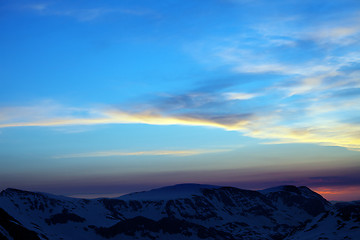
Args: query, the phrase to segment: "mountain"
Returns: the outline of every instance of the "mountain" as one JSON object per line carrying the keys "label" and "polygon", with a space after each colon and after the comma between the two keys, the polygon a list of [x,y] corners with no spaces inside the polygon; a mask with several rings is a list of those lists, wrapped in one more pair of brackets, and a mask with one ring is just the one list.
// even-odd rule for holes
{"label": "mountain", "polygon": [[347,202],[332,204],[316,193],[306,187],[284,186],[257,191],[245,190],[232,187],[225,187],[195,184],[182,184],[147,191],[134,193],[115,198],[82,199],[11,189],[6,189],[0,193],[0,240],[11,239],[43,239],[56,240],[65,239],[88,240],[121,239],[125,240],[140,239],[189,239],[246,240],[265,239],[269,240],[344,239],[360,239],[360,202]]}

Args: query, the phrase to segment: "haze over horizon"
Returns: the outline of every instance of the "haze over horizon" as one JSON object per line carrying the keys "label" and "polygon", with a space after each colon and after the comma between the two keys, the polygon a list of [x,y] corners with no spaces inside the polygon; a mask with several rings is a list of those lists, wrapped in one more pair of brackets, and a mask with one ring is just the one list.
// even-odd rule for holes
{"label": "haze over horizon", "polygon": [[0,2],[0,185],[0,189],[13,188],[73,196],[121,194],[181,183],[196,183],[232,186],[247,189],[261,189],[281,185],[304,185],[321,194],[328,200],[360,200],[360,1],[354,0],[317,1],[303,0],[278,1],[252,0],[191,0],[159,1],[128,0],[118,1],[21,1]]}

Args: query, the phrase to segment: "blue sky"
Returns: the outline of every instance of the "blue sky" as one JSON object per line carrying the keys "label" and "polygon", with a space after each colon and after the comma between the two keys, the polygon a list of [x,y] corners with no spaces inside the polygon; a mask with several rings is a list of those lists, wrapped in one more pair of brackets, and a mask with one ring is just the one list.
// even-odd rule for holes
{"label": "blue sky", "polygon": [[185,182],[207,183],[257,189],[280,184],[307,185],[333,199],[351,199],[360,198],[360,51],[360,1],[329,1],[201,0],[169,1],[56,1],[1,1],[0,6],[0,150],[0,188],[13,187],[64,194],[114,194]]}

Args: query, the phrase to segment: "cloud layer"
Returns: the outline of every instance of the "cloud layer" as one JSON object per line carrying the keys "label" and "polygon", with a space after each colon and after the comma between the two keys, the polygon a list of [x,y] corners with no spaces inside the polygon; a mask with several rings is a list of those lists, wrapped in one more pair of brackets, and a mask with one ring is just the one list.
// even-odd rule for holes
{"label": "cloud layer", "polygon": [[54,159],[75,158],[101,157],[125,156],[189,156],[203,154],[213,153],[224,152],[228,150],[219,150],[213,149],[215,150],[166,150],[140,151],[134,152],[114,151],[98,152],[82,153],[74,154],[58,155],[53,157]]}

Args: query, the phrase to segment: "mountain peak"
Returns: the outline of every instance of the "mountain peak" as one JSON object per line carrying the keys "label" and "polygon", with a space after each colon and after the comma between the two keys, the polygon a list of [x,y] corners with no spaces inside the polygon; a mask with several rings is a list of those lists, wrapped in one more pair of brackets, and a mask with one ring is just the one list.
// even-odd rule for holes
{"label": "mountain peak", "polygon": [[138,200],[164,200],[188,197],[197,194],[201,194],[201,189],[214,189],[221,188],[221,186],[203,184],[189,183],[182,183],[184,184],[179,184],[153,189],[149,191],[138,192],[132,193],[125,195],[119,197],[119,199],[126,200],[131,200],[129,199]]}
{"label": "mountain peak", "polygon": [[299,191],[298,187],[297,187],[294,185],[282,185],[278,186],[265,189],[258,191],[264,194],[276,192],[282,191],[297,192]]}
{"label": "mountain peak", "polygon": [[261,190],[259,192],[266,194],[278,192],[287,192],[305,196],[310,197],[318,194],[313,191],[309,188],[305,186],[300,186],[298,187],[294,185],[279,185],[281,186],[273,187]]}
{"label": "mountain peak", "polygon": [[6,188],[5,190],[1,191],[0,195],[9,194],[23,194],[21,195],[28,194],[35,194],[32,192],[23,190],[12,188]]}

